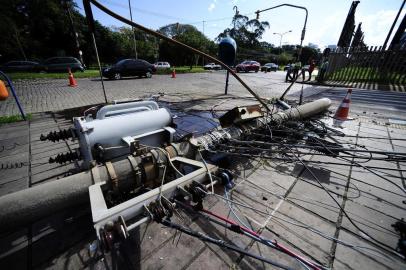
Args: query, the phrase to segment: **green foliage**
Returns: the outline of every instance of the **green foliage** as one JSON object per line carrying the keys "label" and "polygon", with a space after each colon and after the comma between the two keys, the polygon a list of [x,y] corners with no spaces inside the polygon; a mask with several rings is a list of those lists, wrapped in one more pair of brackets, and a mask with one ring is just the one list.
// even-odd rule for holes
{"label": "green foliage", "polygon": [[[65,73],[30,73],[26,72],[22,73],[16,72],[18,73],[7,73],[7,74],[11,80],[24,79],[42,79],[46,78],[55,79],[67,79],[67,74]],[[86,70],[83,72],[75,72],[74,75],[75,78],[84,78],[99,77],[99,70]]]}
{"label": "green foliage", "polygon": [[[16,122],[23,121],[22,116],[20,115],[12,115],[8,116],[0,116],[0,124],[12,123]],[[32,119],[32,113],[31,115],[30,113],[26,115],[26,119],[28,120]]]}
{"label": "green foliage", "polygon": [[320,54],[319,53],[316,49],[306,46],[302,48],[302,52],[300,57],[300,61],[305,65],[310,63],[309,62],[311,59],[316,60],[318,60]]}
{"label": "green foliage", "polygon": [[280,64],[281,65],[285,65],[292,62],[293,58],[292,55],[285,52],[284,52],[278,56],[278,61]]}
{"label": "green foliage", "polygon": [[[192,68],[189,67],[191,66],[179,66],[181,67],[176,67],[176,72],[177,74],[192,73],[197,73],[210,72],[206,70],[201,66],[192,66]],[[158,69],[156,72],[156,74],[171,74],[173,69],[171,68],[167,69]]]}
{"label": "green foliage", "polygon": [[[93,45],[85,17],[79,13],[73,1],[69,0],[3,0],[0,6],[0,17],[2,21],[0,25],[0,33],[2,33],[2,42],[0,42],[0,62],[5,62],[9,60],[18,60],[26,58],[39,61],[55,56],[70,56],[79,57],[68,13],[64,3],[68,6],[72,17],[74,27],[78,35],[78,40],[82,51],[85,64],[90,65],[96,63]],[[113,63],[123,58],[134,57],[133,40],[131,28],[108,28],[95,21],[95,36],[101,61],[105,63]],[[138,57],[153,62],[157,57],[158,41],[136,29]]]}
{"label": "green foliage", "polygon": [[[11,80],[38,79],[67,79],[67,73],[7,73],[7,74]],[[176,68],[176,73],[193,73],[206,72],[202,66],[193,66],[191,70],[189,66],[180,66]],[[99,70],[94,69],[92,70],[90,69],[83,72],[75,72],[74,75],[75,78],[88,78],[99,77]],[[155,74],[169,74],[172,72],[172,68],[168,69],[158,69]]]}
{"label": "green foliage", "polygon": [[269,23],[265,21],[260,21],[256,19],[249,20],[248,17],[237,13],[234,16],[232,20],[233,28],[226,28],[223,32],[218,35],[217,39],[218,41],[225,37],[229,36],[233,38],[236,42],[239,48],[256,49],[261,48],[261,44],[259,41],[264,33],[266,29],[270,27]]}
{"label": "green foliage", "polygon": [[378,69],[369,67],[347,67],[336,70],[334,73],[329,74],[327,80],[339,81],[348,82],[363,82],[370,83],[393,84],[398,84],[396,83],[404,84],[405,82],[402,78],[404,75],[401,73],[392,71],[384,72]]}
{"label": "green foliage", "polygon": [[[163,27],[161,27],[158,31],[163,34],[174,39],[207,53],[207,54],[215,56],[217,52],[217,46],[214,42],[210,40],[199,31],[194,26],[185,24],[170,24]],[[196,65],[200,63],[203,65],[204,61],[201,57],[189,51],[183,49],[179,51],[179,47],[171,43],[162,40],[159,44],[159,60],[164,61],[170,62],[172,66],[187,65],[191,66]]]}

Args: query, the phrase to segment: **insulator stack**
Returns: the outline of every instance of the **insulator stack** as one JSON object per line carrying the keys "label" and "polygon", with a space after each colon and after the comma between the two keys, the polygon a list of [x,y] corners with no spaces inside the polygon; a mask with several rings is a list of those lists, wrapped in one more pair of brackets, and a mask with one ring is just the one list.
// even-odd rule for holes
{"label": "insulator stack", "polygon": [[42,141],[49,140],[53,142],[61,140],[66,140],[70,138],[75,138],[76,136],[76,134],[74,130],[72,129],[62,129],[64,130],[57,131],[53,131],[49,133],[45,136],[46,135],[41,134],[40,139]]}
{"label": "insulator stack", "polygon": [[81,158],[78,152],[66,152],[68,153],[63,153],[59,154],[54,158],[50,157],[49,159],[49,163],[57,163],[61,164],[74,161],[75,160],[80,160]]}

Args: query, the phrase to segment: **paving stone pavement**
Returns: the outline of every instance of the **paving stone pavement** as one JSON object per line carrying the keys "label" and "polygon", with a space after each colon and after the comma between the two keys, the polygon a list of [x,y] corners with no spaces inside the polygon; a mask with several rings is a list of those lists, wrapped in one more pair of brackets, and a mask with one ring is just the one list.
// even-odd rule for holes
{"label": "paving stone pavement", "polygon": [[[29,113],[51,111],[57,111],[65,109],[103,103],[104,97],[101,85],[100,79],[96,78],[87,78],[83,79],[77,79],[78,87],[68,87],[68,79],[52,79],[18,80],[14,82],[15,89],[25,112]],[[187,74],[178,74],[176,79],[172,79],[169,75],[154,75],[152,79],[138,78],[130,78],[117,81],[107,80],[104,81],[108,101],[121,99],[141,97],[159,93],[160,92],[173,95],[178,94],[188,96],[203,96],[224,94],[225,82],[225,71],[216,72]],[[281,72],[240,74],[240,76],[256,93],[262,97],[272,97],[279,96],[287,88],[289,84],[284,82],[285,73]],[[11,96],[9,99],[0,103],[0,116],[20,114],[13,98]],[[247,90],[234,78],[230,77],[228,93],[237,96],[250,96]],[[300,90],[302,85],[296,84],[291,88],[291,94]],[[312,86],[304,86],[305,89],[312,89]]]}

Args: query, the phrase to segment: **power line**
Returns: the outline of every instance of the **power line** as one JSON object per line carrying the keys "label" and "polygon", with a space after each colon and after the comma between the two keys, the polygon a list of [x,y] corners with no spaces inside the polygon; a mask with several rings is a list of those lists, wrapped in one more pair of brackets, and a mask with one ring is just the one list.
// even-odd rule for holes
{"label": "power line", "polygon": [[[191,20],[183,18],[177,17],[148,10],[132,7],[131,8],[132,10],[143,14],[147,14],[156,17],[179,21],[184,23],[185,24],[195,25],[199,25],[203,23],[211,22],[215,22],[234,19],[233,18],[233,16],[219,18],[208,20],[204,19],[190,22]],[[109,0],[104,0],[101,2],[105,2],[110,5],[122,8],[123,9],[128,9],[128,6],[123,4],[119,3]],[[245,16],[253,15],[256,13],[254,12],[250,12],[252,13],[241,14]]]}

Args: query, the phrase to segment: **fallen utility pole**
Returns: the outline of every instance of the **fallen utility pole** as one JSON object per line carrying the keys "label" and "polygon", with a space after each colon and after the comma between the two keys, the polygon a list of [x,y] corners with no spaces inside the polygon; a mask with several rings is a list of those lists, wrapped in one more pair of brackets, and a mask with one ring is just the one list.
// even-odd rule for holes
{"label": "fallen utility pole", "polygon": [[[87,171],[66,177],[62,179],[37,186],[0,197],[0,231],[3,232],[17,227],[27,225],[65,208],[86,203],[89,203],[89,193],[88,188],[96,182],[107,182],[112,179],[107,165],[97,166],[98,175],[96,181],[92,170]],[[237,138],[246,131],[252,130],[263,127],[269,123],[282,123],[289,120],[297,120],[307,118],[315,115],[327,110],[331,103],[330,99],[324,98],[288,110],[252,120],[239,127],[232,127],[221,130],[212,131],[205,135],[192,139],[189,145],[199,147],[219,143],[222,138]],[[131,162],[127,158],[113,163],[114,166],[116,179],[119,179],[120,185],[126,185],[133,182],[138,176],[134,170]],[[185,156],[190,156],[190,152],[197,149],[189,147],[191,149],[184,153]]]}

